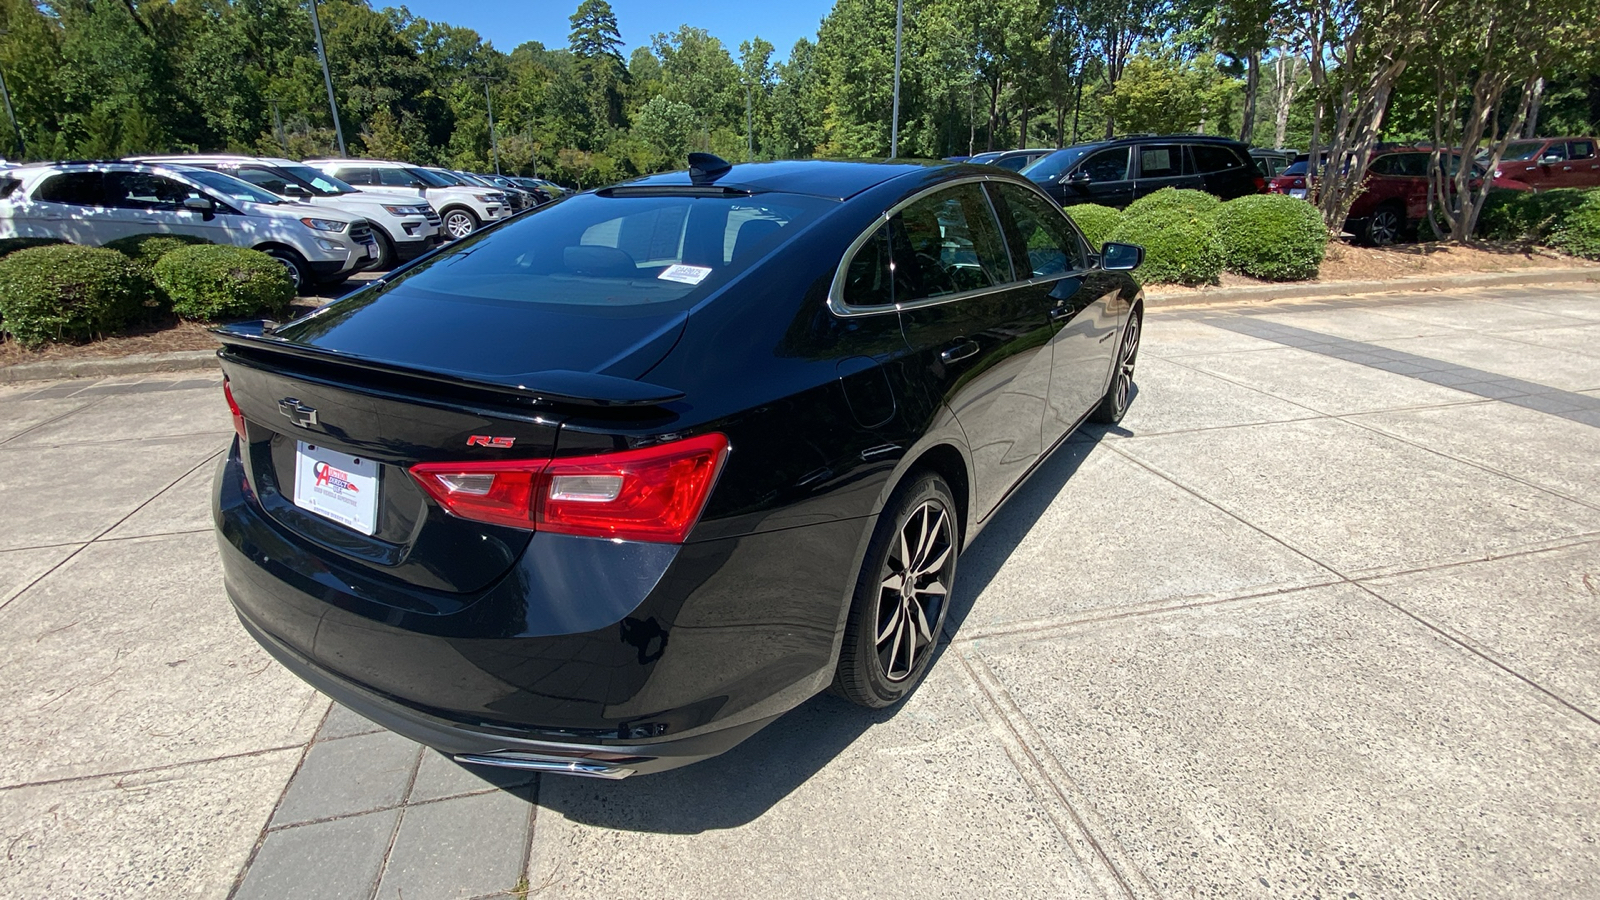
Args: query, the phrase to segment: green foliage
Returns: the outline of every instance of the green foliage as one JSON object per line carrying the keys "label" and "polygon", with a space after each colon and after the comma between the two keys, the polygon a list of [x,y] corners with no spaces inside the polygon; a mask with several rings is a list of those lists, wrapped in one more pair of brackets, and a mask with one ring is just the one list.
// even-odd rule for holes
{"label": "green foliage", "polygon": [[1193,284],[1216,283],[1223,268],[1223,251],[1212,219],[1181,208],[1169,207],[1149,210],[1138,216],[1129,216],[1110,233],[1107,240],[1140,245],[1145,248],[1145,261],[1137,273],[1142,282]]}
{"label": "green foliage", "polygon": [[1550,245],[1573,255],[1592,260],[1600,260],[1600,190],[1586,191],[1581,203],[1566,213],[1551,234]]}
{"label": "green foliage", "polygon": [[1082,232],[1093,250],[1097,252],[1112,232],[1124,219],[1123,213],[1116,209],[1095,204],[1079,204],[1066,207],[1065,211]]}
{"label": "green foliage", "polygon": [[1221,77],[1217,71],[1194,60],[1178,61],[1173,59],[1140,57],[1130,61],[1111,93],[1110,107],[1119,128],[1125,131],[1167,134],[1195,132],[1207,117],[1215,118],[1217,113],[1236,101],[1242,84],[1235,79]]}
{"label": "green foliage", "polygon": [[247,315],[259,312],[282,313],[294,297],[293,283],[281,264],[264,253],[239,247],[210,245],[184,247],[167,252],[155,265],[155,280],[171,300],[173,311],[183,318],[208,320]]}
{"label": "green foliage", "polygon": [[72,245],[58,245],[19,250],[0,260],[0,323],[22,346],[35,347],[47,342],[85,339],[114,332],[142,313],[153,292],[148,276],[138,265],[116,251]]}
{"label": "green foliage", "polygon": [[1214,195],[1198,190],[1169,188],[1161,189],[1136,200],[1127,207],[1124,214],[1129,219],[1141,217],[1151,212],[1173,210],[1182,211],[1198,217],[1209,219],[1215,216],[1223,202]]}
{"label": "green foliage", "polygon": [[1481,237],[1492,240],[1525,241],[1543,245],[1572,212],[1582,206],[1590,192],[1578,189],[1557,189],[1535,193],[1531,191],[1511,191],[1502,189],[1492,191],[1486,200],[1478,222],[1478,232]]}
{"label": "green foliage", "polygon": [[1214,218],[1227,270],[1254,277],[1277,281],[1308,280],[1317,275],[1326,250],[1328,234],[1319,212],[1310,203],[1278,194],[1263,194],[1240,197],[1221,205]]}
{"label": "green foliage", "polygon": [[64,244],[68,242],[54,238],[25,237],[17,237],[13,238],[0,239],[0,258],[17,251],[34,247]]}
{"label": "green foliage", "polygon": [[125,237],[108,242],[104,247],[118,252],[148,268],[153,268],[162,256],[171,251],[185,246],[209,244],[204,238],[189,235],[150,233]]}

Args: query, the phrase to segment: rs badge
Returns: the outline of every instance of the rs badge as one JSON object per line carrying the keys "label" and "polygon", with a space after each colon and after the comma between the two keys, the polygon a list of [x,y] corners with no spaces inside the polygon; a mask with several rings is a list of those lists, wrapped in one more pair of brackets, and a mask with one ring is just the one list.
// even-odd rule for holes
{"label": "rs badge", "polygon": [[467,440],[467,446],[476,446],[505,449],[513,447],[515,441],[515,437],[497,437],[481,435],[471,435]]}

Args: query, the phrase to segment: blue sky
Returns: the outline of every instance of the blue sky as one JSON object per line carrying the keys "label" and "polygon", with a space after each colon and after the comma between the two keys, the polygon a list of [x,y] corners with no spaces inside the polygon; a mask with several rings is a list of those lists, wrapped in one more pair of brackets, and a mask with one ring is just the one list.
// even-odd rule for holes
{"label": "blue sky", "polygon": [[[625,58],[637,46],[648,46],[652,34],[672,31],[683,24],[704,28],[722,41],[732,55],[737,56],[740,41],[759,35],[776,46],[775,61],[785,58],[795,41],[803,36],[814,40],[819,22],[831,10],[834,0],[700,0],[690,3],[643,0],[610,0],[625,45]],[[416,16],[473,29],[504,53],[529,40],[538,40],[551,49],[565,47],[570,29],[569,17],[577,9],[578,0],[373,0],[374,7],[405,5]]]}

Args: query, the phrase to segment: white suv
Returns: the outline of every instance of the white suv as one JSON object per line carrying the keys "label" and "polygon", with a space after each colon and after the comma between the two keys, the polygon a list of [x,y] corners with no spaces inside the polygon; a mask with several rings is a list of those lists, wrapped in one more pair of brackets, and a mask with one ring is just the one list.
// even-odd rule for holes
{"label": "white suv", "polygon": [[422,167],[401,162],[360,159],[306,159],[307,164],[318,168],[363,191],[404,191],[424,198],[441,214],[446,240],[464,237],[483,225],[509,217],[511,210],[505,194],[498,190],[455,184]]}
{"label": "white suv", "polygon": [[39,164],[9,169],[0,179],[0,237],[47,237],[96,246],[127,236],[156,233],[187,234],[211,241],[261,250],[285,265],[299,290],[314,284],[336,284],[375,262],[379,251],[370,226],[364,218],[289,202],[234,177],[202,168],[148,163],[108,162]]}
{"label": "white suv", "polygon": [[429,203],[409,193],[372,191],[360,191],[324,171],[287,159],[215,154],[155,157],[138,157],[133,161],[160,162],[195,166],[223,172],[290,200],[366,218],[371,224],[380,249],[380,258],[375,268],[388,269],[414,258],[441,244],[441,218]]}

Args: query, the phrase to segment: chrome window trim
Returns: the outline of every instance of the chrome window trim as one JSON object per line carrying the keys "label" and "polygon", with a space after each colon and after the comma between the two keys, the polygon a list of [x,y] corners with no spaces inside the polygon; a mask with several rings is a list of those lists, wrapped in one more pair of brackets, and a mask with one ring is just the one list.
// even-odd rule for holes
{"label": "chrome window trim", "polygon": [[1029,284],[1031,280],[1018,280],[1008,243],[992,199],[986,189],[982,192],[1001,240],[1006,249],[1006,262],[1011,271],[1011,280],[990,287],[919,299],[907,302],[869,306],[851,306],[843,300],[843,290],[848,267],[861,247],[881,228],[906,207],[930,195],[946,189],[969,183],[984,184],[995,180],[1015,184],[1014,180],[985,174],[961,176],[926,188],[902,200],[875,218],[848,247],[836,268],[827,296],[827,306],[832,314],[841,318],[853,318],[911,310],[985,296]]}

